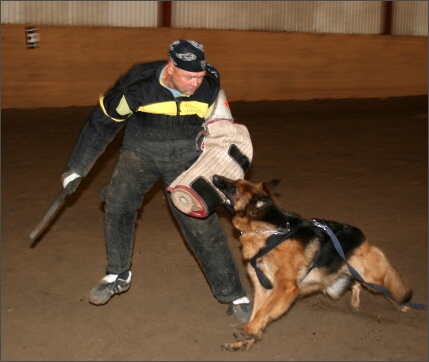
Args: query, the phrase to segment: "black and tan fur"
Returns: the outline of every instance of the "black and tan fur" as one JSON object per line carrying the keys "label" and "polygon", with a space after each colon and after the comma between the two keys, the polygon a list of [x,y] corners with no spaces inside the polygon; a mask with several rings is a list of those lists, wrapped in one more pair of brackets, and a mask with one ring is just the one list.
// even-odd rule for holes
{"label": "black and tan fur", "polygon": [[[357,311],[360,303],[361,284],[351,276],[346,264],[336,251],[331,239],[325,230],[315,225],[313,220],[304,219],[298,214],[285,212],[272,195],[279,182],[276,178],[268,182],[255,183],[245,180],[230,180],[215,174],[213,184],[230,200],[225,204],[233,214],[232,224],[241,232],[240,240],[243,259],[247,262],[247,271],[254,287],[253,312],[249,322],[241,328],[235,331],[236,342],[225,344],[223,348],[231,351],[248,349],[261,338],[262,333],[269,323],[285,314],[298,297],[315,293],[322,292],[335,299],[348,289],[352,289],[351,306]],[[382,251],[368,241],[362,231],[356,227],[334,221],[317,219],[331,228],[340,242],[348,263],[357,271],[366,283],[378,284],[390,291],[396,302],[405,303],[411,299],[412,290],[398,272],[390,263]],[[249,261],[266,243],[271,234],[269,230],[292,229],[292,234],[272,250],[257,260],[257,266],[270,281],[274,288],[268,289],[263,287]]]}

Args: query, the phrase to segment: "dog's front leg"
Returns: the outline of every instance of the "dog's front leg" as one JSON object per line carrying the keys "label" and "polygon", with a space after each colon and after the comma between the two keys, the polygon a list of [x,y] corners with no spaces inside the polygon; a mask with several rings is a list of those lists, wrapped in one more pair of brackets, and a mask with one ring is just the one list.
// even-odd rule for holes
{"label": "dog's front leg", "polygon": [[263,287],[259,281],[255,271],[253,267],[249,263],[247,267],[247,271],[252,284],[254,288],[253,309],[251,317],[249,322],[253,320],[256,314],[266,302],[272,293],[273,289],[267,289]]}
{"label": "dog's front leg", "polygon": [[[253,320],[257,312],[266,301],[269,297],[272,291],[264,288],[259,282],[252,266],[248,265],[248,274],[251,280],[254,287],[253,310],[250,320],[251,321]],[[227,343],[222,346],[222,350],[223,349],[230,351],[246,350],[250,349],[253,344],[260,338],[260,335],[252,335],[248,334],[242,329],[237,329],[233,332],[237,342]]]}
{"label": "dog's front leg", "polygon": [[271,321],[277,319],[289,309],[299,295],[299,289],[295,281],[291,280],[276,283],[271,293],[269,293],[267,299],[262,303],[260,307],[253,315],[249,323],[243,327],[234,332],[237,342],[223,345],[223,348],[230,351],[243,350],[247,350],[257,341],[261,338],[263,331]]}
{"label": "dog's front leg", "polygon": [[271,321],[277,319],[289,309],[299,295],[299,288],[294,280],[276,280],[272,291],[261,306],[255,313],[253,317],[248,324],[244,326],[241,330],[245,334],[256,336],[260,336],[261,333]]}
{"label": "dog's front leg", "polygon": [[249,350],[251,347],[256,341],[256,339],[255,338],[246,339],[246,340],[230,343],[229,343],[222,345],[222,349],[229,351],[242,351]]}

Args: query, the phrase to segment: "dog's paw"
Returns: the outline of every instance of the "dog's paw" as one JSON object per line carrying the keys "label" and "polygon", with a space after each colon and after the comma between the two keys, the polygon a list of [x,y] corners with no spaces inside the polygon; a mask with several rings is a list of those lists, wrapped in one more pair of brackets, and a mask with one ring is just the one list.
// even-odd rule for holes
{"label": "dog's paw", "polygon": [[227,343],[221,346],[222,350],[233,351],[231,352],[238,351],[245,351],[249,350],[256,341],[256,339],[252,338],[251,339],[247,339],[232,343]]}
{"label": "dog's paw", "polygon": [[355,305],[351,303],[350,305],[351,309],[351,311],[355,313],[359,313],[360,311],[360,306],[359,304]]}
{"label": "dog's paw", "polygon": [[252,339],[257,340],[258,338],[258,336],[254,334],[252,334],[246,331],[245,329],[241,328],[242,329],[237,329],[234,331],[234,335],[238,342]]}

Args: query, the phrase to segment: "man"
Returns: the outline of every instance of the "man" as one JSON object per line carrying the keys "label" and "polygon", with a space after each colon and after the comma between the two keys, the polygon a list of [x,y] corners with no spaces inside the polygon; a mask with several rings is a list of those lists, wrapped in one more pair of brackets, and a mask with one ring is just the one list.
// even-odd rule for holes
{"label": "man", "polygon": [[[120,155],[110,183],[102,189],[100,195],[105,204],[105,233],[108,261],[107,274],[90,292],[89,301],[97,306],[107,303],[113,295],[125,292],[131,287],[131,264],[137,212],[143,201],[144,195],[160,177],[166,187],[196,161],[201,153],[195,146],[195,140],[220,90],[220,79],[217,70],[206,62],[203,45],[193,40],[177,40],[170,45],[167,61],[159,61],[136,65],[117,81],[115,85],[103,96],[88,119],[70,156],[66,171],[62,177],[64,188],[71,181],[79,183],[81,178],[86,176],[95,162],[125,123],[126,125]],[[240,322],[248,322],[252,309],[243,287],[216,212],[203,219],[188,216],[173,206],[171,195],[167,194],[167,200],[187,243],[199,262],[212,291],[219,302],[229,304],[228,314],[233,314]]]}

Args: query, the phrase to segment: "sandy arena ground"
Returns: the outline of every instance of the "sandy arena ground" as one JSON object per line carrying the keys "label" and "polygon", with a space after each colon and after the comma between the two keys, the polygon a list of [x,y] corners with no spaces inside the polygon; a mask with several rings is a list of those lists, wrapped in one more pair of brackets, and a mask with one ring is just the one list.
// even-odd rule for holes
{"label": "sandy arena ground", "polygon": [[[428,360],[428,324],[427,311],[413,309],[404,314],[382,296],[363,291],[361,312],[355,314],[349,307],[350,291],[336,302],[320,294],[299,300],[285,316],[269,325],[262,341],[246,352],[221,351],[221,344],[233,341],[234,318],[226,315],[227,306],[218,303],[213,297],[197,264],[187,249],[166,205],[162,184],[158,182],[145,199],[138,222],[133,262],[133,285],[127,293],[115,297],[105,306],[92,306],[87,299],[88,292],[104,274],[106,262],[103,232],[103,208],[97,192],[108,182],[118,154],[120,136],[113,142],[34,246],[28,236],[48,209],[61,187],[60,178],[78,134],[92,107],[71,107],[63,109],[2,110],[2,248],[1,359],[5,361],[142,360],[216,360],[231,361],[274,360]],[[306,217],[330,218],[359,226],[371,241],[381,247],[414,289],[413,302],[426,304],[428,293],[428,98],[423,96],[402,98],[260,102],[232,102],[231,108],[236,121],[247,125],[253,138],[255,157],[247,178],[256,181],[272,178],[283,179],[278,190],[285,209],[299,213]],[[218,211],[250,297],[252,290],[241,261],[239,245],[225,209],[221,206]]]}

